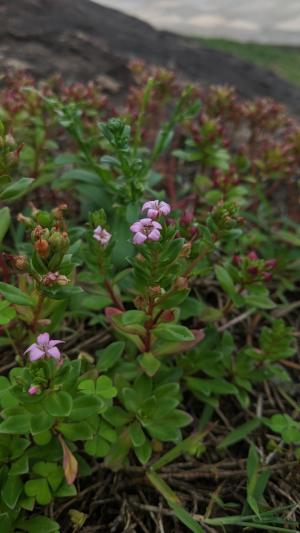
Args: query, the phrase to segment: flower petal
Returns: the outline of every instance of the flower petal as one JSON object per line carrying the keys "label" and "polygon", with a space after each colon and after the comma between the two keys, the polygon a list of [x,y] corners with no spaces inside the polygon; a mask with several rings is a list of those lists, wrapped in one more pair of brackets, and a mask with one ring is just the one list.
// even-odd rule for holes
{"label": "flower petal", "polygon": [[152,201],[148,201],[144,203],[142,207],[142,211],[146,211],[144,210],[149,209],[156,208],[158,204],[158,201],[156,200]]}
{"label": "flower petal", "polygon": [[130,226],[130,230],[135,233],[141,230],[142,228],[142,226],[141,221],[138,221],[136,222]]}
{"label": "flower petal", "polygon": [[37,343],[40,345],[48,344],[50,338],[48,332],[40,334],[37,338]]}
{"label": "flower petal", "polygon": [[51,348],[55,346],[60,343],[64,343],[66,341],[58,340],[50,340],[48,346]]}
{"label": "flower petal", "polygon": [[152,221],[152,224],[153,228],[159,229],[160,230],[162,229],[162,225],[158,222],[156,221]]}
{"label": "flower petal", "polygon": [[147,212],[147,216],[151,218],[151,219],[155,219],[159,214],[159,211],[156,209],[149,209]]}
{"label": "flower petal", "polygon": [[169,214],[171,210],[171,208],[169,204],[163,201],[161,201],[159,205],[159,210],[161,214],[165,215],[165,216]]}
{"label": "flower petal", "polygon": [[55,347],[53,347],[47,350],[47,355],[54,358],[55,359],[59,359],[61,354],[60,353],[59,349]]}
{"label": "flower petal", "polygon": [[35,361],[44,357],[45,353],[45,352],[36,346],[34,346],[31,350],[29,354],[29,357],[30,361]]}
{"label": "flower petal", "polygon": [[133,243],[136,244],[143,244],[147,239],[146,235],[140,232],[138,232],[134,235],[133,239]]}
{"label": "flower petal", "polygon": [[159,240],[161,235],[160,234],[160,233],[158,229],[154,229],[149,233],[148,238],[150,240],[155,241]]}
{"label": "flower petal", "polygon": [[24,352],[24,355],[32,350],[32,349],[36,347],[37,349],[38,347],[39,346],[35,343],[33,343],[33,344],[28,347],[30,348],[26,348],[28,349]]}

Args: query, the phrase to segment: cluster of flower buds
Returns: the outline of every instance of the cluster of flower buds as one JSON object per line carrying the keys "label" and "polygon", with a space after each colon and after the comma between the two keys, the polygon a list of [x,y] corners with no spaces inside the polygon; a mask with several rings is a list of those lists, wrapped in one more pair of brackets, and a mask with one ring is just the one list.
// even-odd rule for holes
{"label": "cluster of flower buds", "polygon": [[257,156],[255,160],[255,164],[265,178],[277,176],[280,177],[290,175],[293,170],[295,164],[298,164],[297,158],[293,152],[294,147],[290,142],[285,143],[276,141],[266,141],[262,143],[257,151]]}
{"label": "cluster of flower buds", "polygon": [[254,250],[252,250],[245,256],[234,255],[232,259],[233,265],[239,268],[243,281],[247,283],[255,281],[262,281],[269,282],[272,278],[273,272],[277,264],[276,259],[272,259],[266,260],[260,258]]}
{"label": "cluster of flower buds", "polygon": [[244,116],[250,122],[250,128],[272,132],[287,125],[288,119],[283,106],[279,103],[269,98],[258,98],[250,103],[250,101],[244,104]]}
{"label": "cluster of flower buds", "polygon": [[219,117],[232,119],[236,113],[236,109],[238,105],[237,96],[236,92],[234,88],[226,85],[220,86],[213,85],[209,87],[203,97],[205,103],[205,107],[209,115],[210,116],[214,117],[218,116]]}
{"label": "cluster of flower buds", "polygon": [[16,141],[11,133],[6,133],[5,127],[0,120],[0,176],[9,176],[18,164],[19,160],[20,153],[24,144],[18,145]]}
{"label": "cluster of flower buds", "polygon": [[218,119],[208,117],[206,113],[202,112],[199,117],[198,123],[193,123],[191,130],[192,136],[194,141],[196,145],[201,146],[202,148],[216,142],[216,141],[220,136],[223,132],[223,128],[220,123]]}
{"label": "cluster of flower buds", "polygon": [[215,167],[211,172],[211,178],[214,187],[225,193],[233,187],[240,184],[240,178],[235,165],[231,165],[227,171],[223,172]]}
{"label": "cluster of flower buds", "polygon": [[213,209],[208,218],[208,225],[210,230],[213,231],[218,235],[222,235],[224,232],[229,231],[244,223],[244,218],[239,215],[239,208],[236,203],[232,202],[224,202],[220,201]]}
{"label": "cluster of flower buds", "polygon": [[171,212],[171,208],[169,204],[165,202],[157,200],[145,202],[142,208],[142,212],[147,211],[147,218],[140,219],[130,226],[130,231],[134,234],[133,239],[133,243],[137,245],[142,244],[147,241],[156,241],[160,240],[162,227],[161,223],[154,219],[163,216],[167,216]]}
{"label": "cluster of flower buds", "polygon": [[34,245],[36,251],[39,256],[46,259],[51,258],[56,254],[62,258],[66,252],[69,246],[69,239],[67,231],[61,231],[54,227],[50,229],[37,225],[32,231],[32,238]]}
{"label": "cluster of flower buds", "polygon": [[65,275],[61,275],[58,271],[54,272],[49,272],[42,277],[42,285],[50,287],[48,286],[58,285],[63,286],[67,285],[70,281]]}

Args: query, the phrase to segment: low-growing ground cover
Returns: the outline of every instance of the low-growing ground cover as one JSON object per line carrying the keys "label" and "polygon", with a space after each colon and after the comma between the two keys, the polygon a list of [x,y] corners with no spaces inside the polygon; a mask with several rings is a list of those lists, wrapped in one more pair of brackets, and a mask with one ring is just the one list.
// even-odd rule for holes
{"label": "low-growing ground cover", "polygon": [[213,38],[201,38],[201,42],[209,47],[226,52],[274,71],[277,75],[296,85],[300,85],[300,76],[299,72],[300,60],[300,54],[299,47],[295,46],[273,45],[269,44],[247,43],[242,43],[225,39]]}
{"label": "low-growing ground cover", "polygon": [[58,77],[39,84],[21,72],[5,75],[0,93],[0,200],[1,274],[0,291],[1,363],[0,394],[1,411],[0,434],[1,532],[114,531],[297,531],[300,451],[298,321],[299,293],[300,229],[297,220],[300,129],[277,103],[265,99],[242,103],[231,88],[180,86],[172,73],[136,62],[132,66],[136,81],[119,110],[99,91],[96,84],[66,86]]}

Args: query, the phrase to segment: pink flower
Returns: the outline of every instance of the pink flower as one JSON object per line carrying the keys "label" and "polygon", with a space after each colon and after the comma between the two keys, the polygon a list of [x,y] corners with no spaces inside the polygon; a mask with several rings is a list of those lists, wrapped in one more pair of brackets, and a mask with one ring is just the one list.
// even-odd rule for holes
{"label": "pink flower", "polygon": [[102,246],[106,247],[110,240],[112,235],[106,230],[99,225],[94,230],[93,234],[93,238],[100,242]]}
{"label": "pink flower", "polygon": [[28,394],[31,395],[35,395],[39,393],[40,391],[40,390],[39,386],[35,385],[31,385],[28,390]]}
{"label": "pink flower", "polygon": [[171,212],[171,208],[169,204],[163,201],[154,200],[152,201],[145,202],[142,208],[142,212],[148,209],[147,213],[147,217],[154,219],[158,217],[160,215],[166,216]]}
{"label": "pink flower", "polygon": [[130,226],[130,230],[135,234],[133,238],[133,244],[143,244],[146,240],[157,241],[160,239],[160,231],[162,228],[161,224],[155,221],[150,218],[145,218],[136,222]]}
{"label": "pink flower", "polygon": [[53,358],[59,360],[61,355],[59,350],[55,345],[65,342],[60,340],[50,340],[49,333],[41,333],[37,338],[37,342],[31,345],[24,353],[25,354],[29,352],[29,358],[31,362],[44,358]]}

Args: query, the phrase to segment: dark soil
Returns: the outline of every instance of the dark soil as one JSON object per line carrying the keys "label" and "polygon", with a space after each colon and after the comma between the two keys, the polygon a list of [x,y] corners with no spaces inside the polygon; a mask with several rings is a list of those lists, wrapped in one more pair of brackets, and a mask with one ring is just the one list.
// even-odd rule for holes
{"label": "dark soil", "polygon": [[271,97],[285,104],[294,115],[300,116],[300,91],[271,72],[225,53],[210,49],[191,39],[178,36],[169,32],[156,30],[144,22],[111,9],[97,5],[87,0],[0,0],[1,33],[0,38],[0,58],[2,65],[29,69],[38,76],[44,77],[57,72],[63,74],[64,78],[73,81],[94,79],[100,75],[104,86],[110,91],[114,91],[116,87],[113,82],[117,82],[125,89],[130,78],[127,62],[129,58],[140,57],[150,62],[173,68],[185,78],[205,84],[229,84],[235,86],[242,97],[251,98],[258,96]]}

